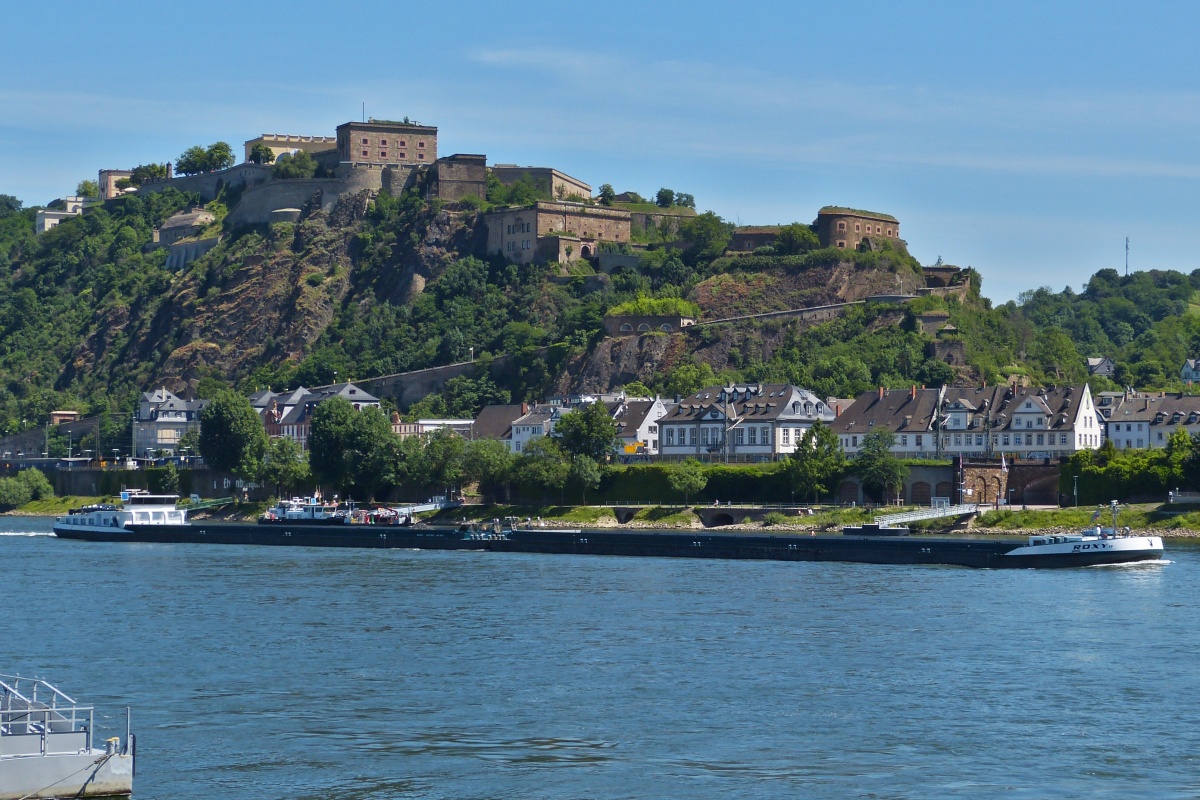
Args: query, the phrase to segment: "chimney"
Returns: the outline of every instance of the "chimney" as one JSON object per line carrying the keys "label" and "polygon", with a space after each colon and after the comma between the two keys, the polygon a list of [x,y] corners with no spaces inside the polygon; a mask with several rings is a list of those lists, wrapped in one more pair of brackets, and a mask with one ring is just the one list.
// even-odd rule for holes
{"label": "chimney", "polygon": [[884,399],[885,391],[884,387],[880,386],[878,389],[878,398],[880,401]]}
{"label": "chimney", "polygon": [[915,400],[917,395],[917,388],[915,384],[911,386],[910,395],[911,399]]}

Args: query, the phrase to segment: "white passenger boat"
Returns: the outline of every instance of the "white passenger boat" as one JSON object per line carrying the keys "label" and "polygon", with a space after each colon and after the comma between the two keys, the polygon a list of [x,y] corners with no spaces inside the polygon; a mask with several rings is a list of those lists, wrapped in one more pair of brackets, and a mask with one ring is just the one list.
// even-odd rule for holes
{"label": "white passenger boat", "polygon": [[353,511],[352,506],[341,507],[336,503],[327,503],[316,497],[294,497],[289,500],[281,500],[267,511],[259,520],[260,523],[269,524],[281,523],[294,524],[344,524],[350,521],[350,515]]}
{"label": "white passenger boat", "polygon": [[128,715],[124,743],[117,737],[110,738],[94,747],[94,707],[80,704],[43,680],[0,675],[0,800],[42,800],[46,798],[89,798],[131,795],[135,760],[135,737],[129,732]]}
{"label": "white passenger boat", "polygon": [[177,508],[178,495],[155,495],[141,490],[121,491],[121,505],[105,504],[90,505],[70,510],[67,515],[56,518],[53,532],[62,535],[87,531],[110,533],[127,529],[132,525],[174,525],[187,524],[186,509]]}
{"label": "white passenger boat", "polygon": [[[1128,527],[1118,528],[1119,503],[1113,500],[1110,504],[1112,516],[1111,528],[1098,525],[1079,533],[1053,534],[1040,534],[1030,536],[1026,545],[1014,549],[1005,556],[1027,560],[1031,566],[1048,566],[1093,565],[1160,560],[1164,552],[1163,542],[1160,536],[1133,535]],[[1092,522],[1099,520],[1102,511],[1097,510]]]}

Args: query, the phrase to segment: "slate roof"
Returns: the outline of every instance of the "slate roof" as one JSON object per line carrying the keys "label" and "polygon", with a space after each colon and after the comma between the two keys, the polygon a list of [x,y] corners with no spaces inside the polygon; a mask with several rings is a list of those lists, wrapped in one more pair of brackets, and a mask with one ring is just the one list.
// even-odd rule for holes
{"label": "slate roof", "polygon": [[748,422],[769,421],[780,419],[817,420],[832,421],[835,416],[833,411],[810,391],[786,384],[750,384],[725,387],[709,387],[684,399],[659,422],[666,424],[699,420],[715,410],[721,415]]}
{"label": "slate roof", "polygon": [[622,411],[615,419],[618,438],[623,438],[636,436],[638,430],[643,424],[647,416],[655,404],[653,400],[635,400],[626,402]]}
{"label": "slate roof", "polygon": [[1144,422],[1152,426],[1166,426],[1172,428],[1181,425],[1200,425],[1200,396],[1179,394],[1157,394],[1137,393],[1126,397],[1112,413],[1108,420],[1113,423]]}
{"label": "slate roof", "polygon": [[1038,414],[1051,418],[1049,426],[1040,430],[1072,430],[1084,394],[1083,387],[1064,386],[1043,388],[1001,385],[989,387],[946,387],[943,407],[938,410],[937,403],[940,389],[918,389],[884,390],[881,398],[878,390],[864,393],[857,398],[852,406],[843,412],[831,426],[838,434],[865,433],[881,427],[895,433],[921,433],[933,430],[935,412],[946,416],[958,405],[966,414],[966,426],[950,428],[946,430],[984,430],[1001,431],[1011,429],[1015,417],[1024,405],[1026,401],[1032,402]]}
{"label": "slate roof", "polygon": [[489,405],[484,407],[476,418],[472,429],[474,438],[485,438],[502,439],[509,438],[511,433],[511,427],[514,421],[527,413],[529,407],[525,404],[512,404],[510,405]]}

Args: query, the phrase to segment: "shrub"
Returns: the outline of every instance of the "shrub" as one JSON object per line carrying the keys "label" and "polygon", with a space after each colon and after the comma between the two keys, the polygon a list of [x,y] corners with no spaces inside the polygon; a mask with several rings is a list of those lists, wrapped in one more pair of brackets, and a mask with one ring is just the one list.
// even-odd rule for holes
{"label": "shrub", "polygon": [[762,525],[767,526],[786,524],[788,521],[788,517],[781,512],[773,511],[766,514],[763,518]]}

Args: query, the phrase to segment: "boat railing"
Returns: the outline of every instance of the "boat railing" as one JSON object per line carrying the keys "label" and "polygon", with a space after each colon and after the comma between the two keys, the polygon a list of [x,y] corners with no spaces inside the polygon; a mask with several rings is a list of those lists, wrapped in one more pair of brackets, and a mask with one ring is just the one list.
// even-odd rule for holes
{"label": "boat railing", "polygon": [[898,514],[875,516],[874,523],[881,525],[892,525],[907,522],[953,516],[960,516],[977,513],[978,508],[977,504],[961,504],[950,506],[936,506]]}
{"label": "boat railing", "polygon": [[33,756],[87,751],[91,749],[94,726],[94,707],[80,704],[44,680],[0,674],[0,757]]}

